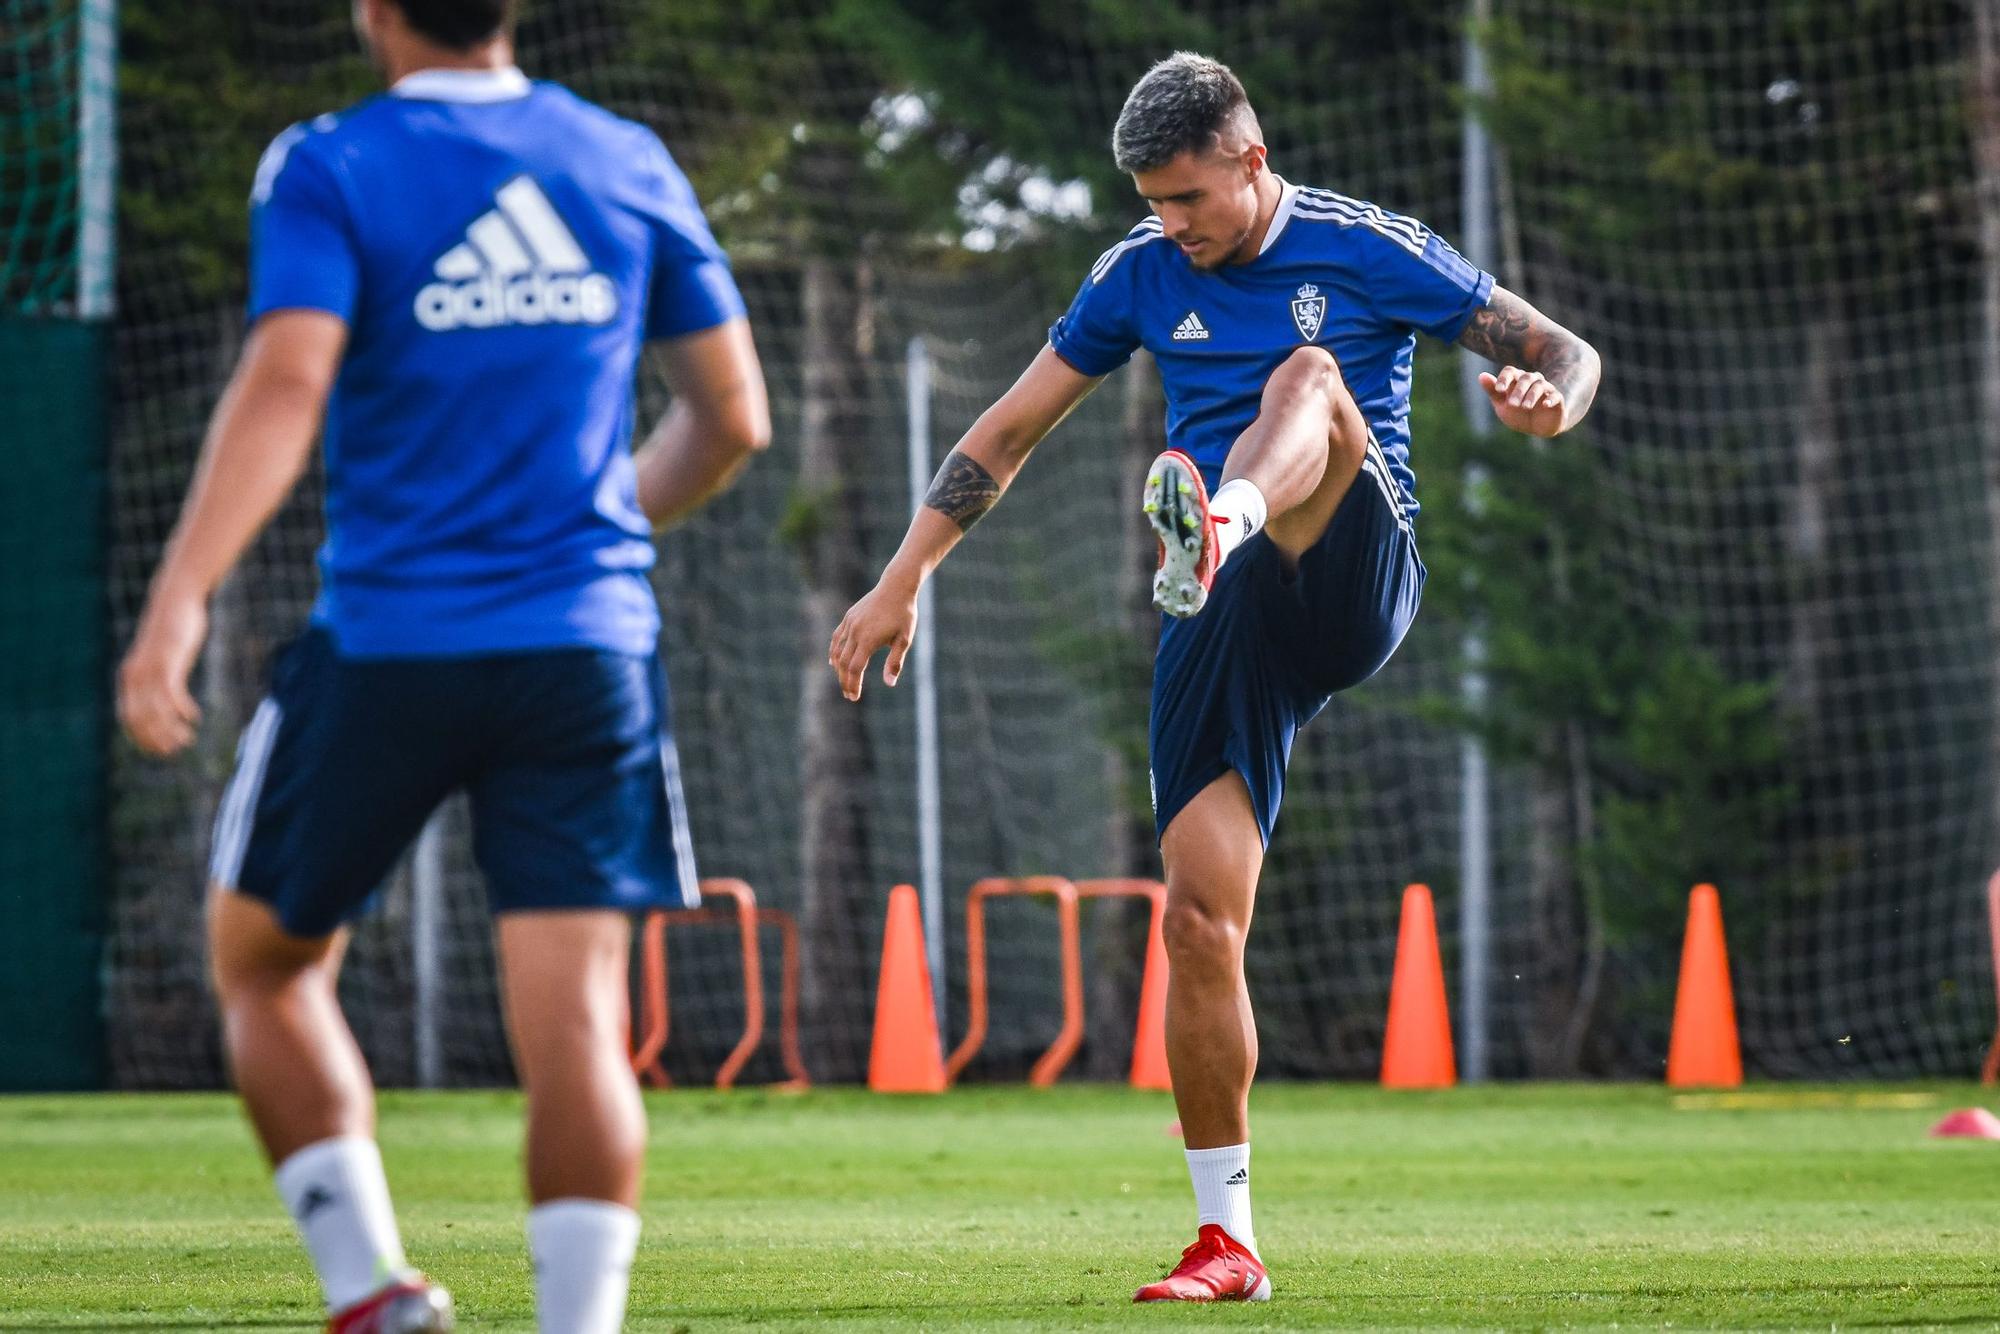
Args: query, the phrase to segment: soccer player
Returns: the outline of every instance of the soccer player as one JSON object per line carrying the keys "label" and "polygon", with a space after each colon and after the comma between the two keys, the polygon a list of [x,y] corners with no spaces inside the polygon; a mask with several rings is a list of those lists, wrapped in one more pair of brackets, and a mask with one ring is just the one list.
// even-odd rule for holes
{"label": "soccer player", "polygon": [[1515,430],[1550,437],[1575,426],[1590,406],[1600,375],[1596,352],[1466,261],[1421,223],[1334,192],[1291,185],[1270,171],[1259,125],[1239,80],[1219,62],[1182,52],[1154,66],[1131,91],[1114,128],[1113,154],[1153,212],[1098,260],[1040,355],[951,451],[878,585],[846,614],[829,647],[845,695],[858,700],[871,655],[887,647],[884,683],[894,685],[915,631],[918,586],[1002,493],[1035,446],[1101,380],[1143,345],[1157,359],[1166,397],[1169,449],[1150,465],[1139,505],[1161,541],[1153,600],[1166,615],[1155,663],[1150,724],[1151,779],[1169,896],[1163,930],[1170,963],[1166,1043],[1198,1211],[1198,1237],[1166,1280],[1139,1289],[1134,1300],[1267,1300],[1271,1290],[1251,1222],[1247,1107],[1257,1039],[1242,968],[1243,943],[1295,733],[1336,693],[1370,678],[1394,652],[1413,618],[1425,578],[1415,539],[1408,396],[1416,331],[1458,343],[1502,367],[1480,377],[1498,419]]}
{"label": "soccer player", "polygon": [[[653,528],[686,515],[723,487],[770,435],[766,394],[742,300],[685,178],[655,135],[513,66],[511,0],[358,0],[355,21],[388,93],[284,131],[265,154],[253,184],[249,332],[119,677],[120,720],[142,750],[166,757],[189,745],[200,717],[186,685],[206,633],[206,602],[300,475],[323,417],[328,532],[312,623],[275,663],[270,691],[244,733],[215,828],[209,900],[211,958],[233,1076],[318,1275],[337,1332],[449,1329],[451,1298],[407,1267],[376,1145],[371,1080],[335,997],[346,929],[439,802],[455,790],[470,794],[476,852],[495,913],[505,1013],[527,1100],[526,1177],[540,1328],[550,1334],[603,1334],[621,1327],[635,1245],[645,1117],[627,1056],[629,913],[698,901],[647,572]],[[636,360],[650,340],[675,397],[636,457],[631,447]]]}

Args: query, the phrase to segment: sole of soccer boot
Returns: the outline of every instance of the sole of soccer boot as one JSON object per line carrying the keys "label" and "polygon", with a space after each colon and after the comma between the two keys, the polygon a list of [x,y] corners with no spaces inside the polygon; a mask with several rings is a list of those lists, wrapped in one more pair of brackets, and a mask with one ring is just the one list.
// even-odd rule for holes
{"label": "sole of soccer boot", "polygon": [[1196,614],[1204,608],[1208,593],[1198,574],[1203,552],[1205,507],[1197,497],[1201,495],[1202,481],[1177,454],[1169,453],[1156,458],[1148,474],[1141,506],[1161,545],[1160,563],[1153,580],[1153,603],[1161,612],[1182,620]]}

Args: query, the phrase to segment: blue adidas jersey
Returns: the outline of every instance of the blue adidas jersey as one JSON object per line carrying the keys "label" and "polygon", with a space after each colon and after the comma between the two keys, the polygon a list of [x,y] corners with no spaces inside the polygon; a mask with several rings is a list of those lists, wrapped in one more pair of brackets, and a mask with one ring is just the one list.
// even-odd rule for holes
{"label": "blue adidas jersey", "polygon": [[1217,487],[1229,448],[1256,417],[1265,383],[1281,362],[1301,345],[1316,344],[1329,350],[1382,450],[1403,513],[1415,515],[1415,479],[1409,463],[1409,394],[1416,331],[1452,342],[1489,298],[1495,281],[1417,221],[1332,192],[1286,186],[1258,257],[1208,273],[1195,268],[1149,216],[1098,260],[1067,311],[1050,329],[1049,344],[1064,361],[1086,376],[1105,376],[1143,346],[1157,359],[1167,402],[1167,440],[1195,460],[1211,489]]}
{"label": "blue adidas jersey", "polygon": [[253,186],[250,319],[281,309],[323,309],[347,321],[350,337],[324,423],[328,536],[320,555],[322,590],[314,615],[351,657],[454,656],[576,646],[645,654],[656,644],[659,614],[645,576],[655,557],[631,458],[635,369],[642,342],[710,328],[742,314],[745,307],[687,181],[655,134],[518,71],[426,71],[347,111],[288,129],[267,150]]}

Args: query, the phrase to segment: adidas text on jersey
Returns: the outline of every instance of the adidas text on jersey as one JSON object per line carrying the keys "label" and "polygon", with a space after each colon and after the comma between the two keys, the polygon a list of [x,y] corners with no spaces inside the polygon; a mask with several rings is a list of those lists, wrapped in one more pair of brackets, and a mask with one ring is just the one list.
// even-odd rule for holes
{"label": "adidas text on jersey", "polygon": [[1210,332],[1200,319],[1197,313],[1190,311],[1171,334],[1174,341],[1196,341],[1210,339]]}
{"label": "adidas text on jersey", "polygon": [[608,324],[618,315],[617,287],[608,276],[594,271],[571,231],[531,177],[521,175],[496,192],[495,207],[468,226],[465,240],[449,249],[434,265],[436,280],[420,289],[413,308],[419,324],[431,331],[551,324]]}

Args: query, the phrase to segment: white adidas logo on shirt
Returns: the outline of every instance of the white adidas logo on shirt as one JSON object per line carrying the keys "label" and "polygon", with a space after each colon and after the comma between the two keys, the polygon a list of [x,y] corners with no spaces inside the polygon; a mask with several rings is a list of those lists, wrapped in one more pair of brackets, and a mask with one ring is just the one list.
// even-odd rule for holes
{"label": "white adidas logo on shirt", "polygon": [[1210,339],[1210,332],[1201,321],[1197,313],[1190,311],[1171,334],[1174,341],[1193,341]]}
{"label": "white adidas logo on shirt", "polygon": [[494,207],[467,227],[465,240],[449,249],[434,264],[436,280],[420,289],[413,309],[419,324],[431,331],[551,324],[607,324],[618,315],[617,287],[608,276],[592,271],[590,261],[533,177],[522,175],[496,191]]}

